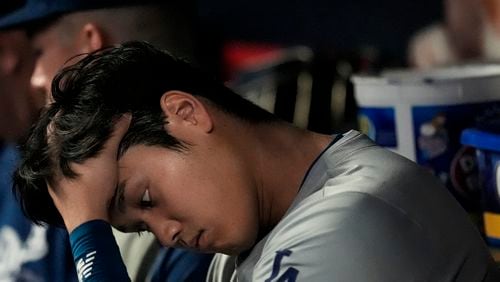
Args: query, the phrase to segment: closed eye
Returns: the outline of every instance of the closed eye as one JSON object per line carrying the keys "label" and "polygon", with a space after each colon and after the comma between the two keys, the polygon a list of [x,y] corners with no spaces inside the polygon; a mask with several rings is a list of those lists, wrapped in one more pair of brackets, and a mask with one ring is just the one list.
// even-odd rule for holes
{"label": "closed eye", "polygon": [[143,208],[151,208],[152,206],[152,201],[150,196],[149,189],[146,189],[143,195],[142,196],[140,203],[140,207]]}

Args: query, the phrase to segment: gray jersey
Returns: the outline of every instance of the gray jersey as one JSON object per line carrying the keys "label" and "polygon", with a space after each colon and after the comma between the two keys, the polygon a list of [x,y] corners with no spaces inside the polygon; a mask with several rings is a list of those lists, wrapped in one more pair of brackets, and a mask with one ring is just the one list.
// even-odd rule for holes
{"label": "gray jersey", "polygon": [[[426,171],[407,159],[379,147],[366,137],[355,131],[351,131],[330,147],[319,157],[310,170],[296,198],[283,218],[268,235],[259,242],[243,261],[240,257],[237,262],[223,255],[216,256],[208,277],[209,281],[380,281],[481,281],[498,279],[498,274],[490,255],[478,232],[462,209],[443,186]],[[237,265],[236,273],[230,272]]]}

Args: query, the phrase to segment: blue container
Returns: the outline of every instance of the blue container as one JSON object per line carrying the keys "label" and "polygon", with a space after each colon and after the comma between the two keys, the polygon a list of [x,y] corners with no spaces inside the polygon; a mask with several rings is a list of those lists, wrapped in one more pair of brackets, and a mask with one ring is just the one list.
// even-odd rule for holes
{"label": "blue container", "polygon": [[481,195],[485,233],[489,244],[497,246],[500,246],[500,158],[500,134],[496,134],[476,129],[467,129],[462,132],[461,139],[462,144],[472,146],[476,149],[477,162],[482,190]]}

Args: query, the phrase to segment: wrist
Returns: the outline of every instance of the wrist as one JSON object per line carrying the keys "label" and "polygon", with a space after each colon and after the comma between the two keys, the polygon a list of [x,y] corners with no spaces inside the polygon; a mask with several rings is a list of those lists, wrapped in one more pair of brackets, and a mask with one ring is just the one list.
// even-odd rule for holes
{"label": "wrist", "polygon": [[107,214],[103,213],[93,212],[85,212],[75,211],[77,212],[71,214],[63,215],[64,222],[68,233],[70,233],[76,228],[84,223],[94,220],[101,220],[106,222],[110,222],[109,221]]}

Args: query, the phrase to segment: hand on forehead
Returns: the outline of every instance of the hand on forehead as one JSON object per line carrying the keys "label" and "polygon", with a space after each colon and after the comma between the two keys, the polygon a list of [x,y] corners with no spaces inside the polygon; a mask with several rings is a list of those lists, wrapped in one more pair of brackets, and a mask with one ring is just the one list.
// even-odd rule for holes
{"label": "hand on forehead", "polygon": [[[124,114],[115,121],[113,131],[109,139],[105,142],[103,147],[100,153],[96,158],[105,157],[109,157],[112,159],[116,160],[117,158],[119,147],[121,141],[125,135],[129,127],[132,118],[130,114]],[[62,150],[58,134],[62,134],[55,128],[54,120],[48,124],[46,129],[47,143],[50,151],[50,155],[54,164],[54,168],[61,168],[58,162],[61,151]],[[55,171],[56,175],[53,176],[57,177],[61,177],[60,171]],[[61,114],[60,112],[55,115],[55,120]]]}
{"label": "hand on forehead", "polygon": [[67,229],[70,231],[82,223],[90,220],[97,219],[108,220],[108,207],[114,193],[118,180],[118,169],[117,158],[118,148],[121,140],[127,131],[131,120],[130,115],[124,115],[117,120],[110,138],[105,142],[103,147],[97,156],[87,159],[80,163],[73,162],[68,165],[72,175],[58,162],[61,149],[57,139],[57,130],[52,122],[47,128],[47,137],[49,146],[50,156],[53,161],[51,166],[53,170],[47,185],[49,194],[52,199],[54,204],[64,220]]}

